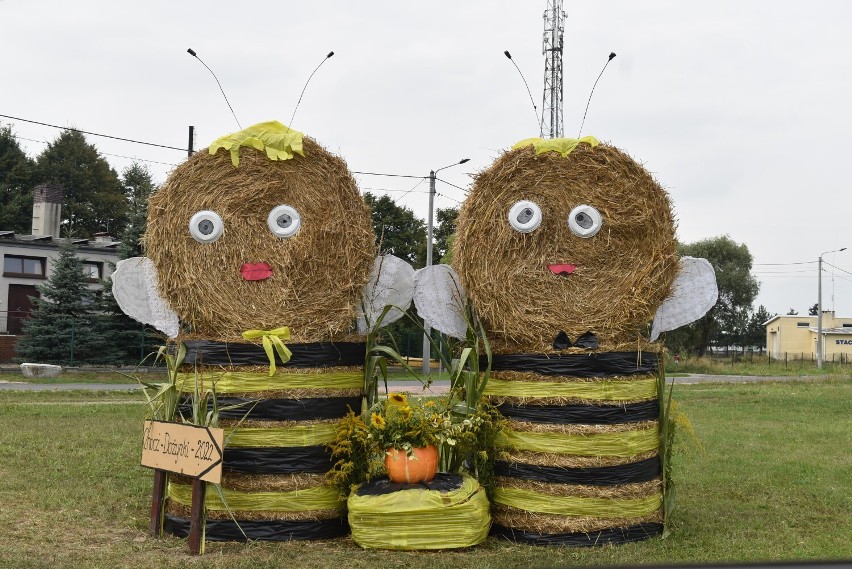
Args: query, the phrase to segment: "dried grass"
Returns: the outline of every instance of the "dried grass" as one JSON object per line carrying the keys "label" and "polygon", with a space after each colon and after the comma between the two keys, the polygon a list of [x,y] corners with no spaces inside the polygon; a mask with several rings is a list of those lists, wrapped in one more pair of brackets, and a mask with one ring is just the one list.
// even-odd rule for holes
{"label": "dried grass", "polygon": [[[342,517],[342,509],[331,509],[294,512],[264,511],[234,511],[229,513],[225,510],[217,510],[207,509],[205,514],[207,519],[218,520],[231,519],[231,515],[239,521],[320,521],[338,518]],[[166,513],[182,518],[189,518],[191,514],[190,506],[185,506],[169,500],[166,507]]]}
{"label": "dried grass", "polygon": [[[197,153],[176,169],[160,190],[150,199],[145,249],[158,271],[160,292],[191,330],[191,337],[236,342],[244,330],[290,326],[293,343],[343,339],[351,334],[357,298],[366,281],[375,255],[374,236],[367,207],[345,162],[306,137],[304,141],[305,156],[285,161],[270,161],[263,152],[248,148],[241,149],[239,167],[234,168],[226,151],[212,156],[205,150]],[[218,212],[226,226],[222,238],[211,244],[199,244],[188,232],[188,221],[195,212],[208,209]],[[302,217],[302,230],[292,239],[279,239],[270,233],[265,219],[273,207],[283,204],[295,207]],[[241,264],[267,262],[272,268],[272,277],[262,281],[245,281],[240,274]]]}
{"label": "dried grass", "polygon": [[305,388],[304,389],[272,390],[254,392],[236,393],[227,393],[228,396],[258,399],[292,399],[297,400],[311,398],[325,398],[362,397],[363,391],[357,388],[347,389]]}
{"label": "dried grass", "polygon": [[[490,377],[510,381],[536,382],[559,383],[591,383],[600,382],[603,378],[548,375],[533,372],[513,371],[500,371],[491,371]],[[651,378],[656,378],[656,374],[646,374],[644,375],[631,375],[627,376],[615,375],[609,375],[604,378],[607,380],[643,380]]]}
{"label": "dried grass", "polygon": [[508,419],[506,423],[506,429],[517,432],[546,433],[570,436],[579,435],[594,435],[608,433],[618,433],[649,430],[658,428],[658,420],[627,423],[611,424],[561,424],[520,421]]}
{"label": "dried grass", "polygon": [[[311,488],[325,485],[325,474],[307,473],[283,474],[247,474],[223,472],[221,482],[221,486],[226,489],[248,492],[286,492]],[[192,481],[191,477],[175,474],[170,474],[170,480],[176,484],[191,485]]]}
{"label": "dried grass", "polygon": [[[264,365],[244,365],[222,366],[196,366],[192,364],[185,364],[180,371],[188,373],[197,372],[198,376],[208,376],[215,374],[226,372],[254,373],[259,374],[267,374],[269,370],[268,364]],[[277,374],[298,375],[319,375],[335,373],[354,373],[359,374],[363,373],[363,366],[357,366],[309,367],[292,367],[277,365]]]}
{"label": "dried grass", "polygon": [[493,523],[506,527],[524,531],[545,534],[572,533],[586,533],[613,528],[624,528],[644,523],[661,523],[663,519],[662,509],[651,515],[638,518],[611,519],[604,519],[593,517],[584,517],[564,516],[549,514],[540,514],[502,505],[492,505],[492,517]]}
{"label": "dried grass", "polygon": [[[531,146],[506,152],[487,170],[479,174],[459,216],[452,261],[478,313],[493,339],[495,353],[552,353],[552,339],[562,329],[573,339],[590,330],[597,335],[602,350],[611,351],[622,345],[636,345],[654,312],[669,294],[678,269],[674,224],[668,195],[647,171],[620,150],[604,144],[594,148],[582,143],[566,158],[552,152],[536,155]],[[597,207],[605,220],[598,235],[588,239],[573,236],[567,225],[568,212],[581,203]],[[544,221],[536,231],[525,235],[512,229],[507,220],[507,213],[516,200],[529,199],[541,207]],[[546,266],[550,263],[571,263],[578,266],[574,274],[566,278],[552,275]]]}
{"label": "dried grass", "polygon": [[610,486],[599,486],[553,483],[502,476],[497,476],[495,480],[495,488],[512,488],[526,490],[557,497],[599,498],[610,499],[637,499],[660,494],[662,490],[662,480],[658,479],[645,482]]}
{"label": "dried grass", "polygon": [[316,419],[296,421],[294,420],[274,421],[268,420],[253,420],[249,418],[245,420],[237,419],[221,419],[219,422],[219,427],[227,429],[237,427],[238,431],[242,429],[283,429],[295,427],[305,427],[323,425],[333,425],[339,422],[339,419]]}
{"label": "dried grass", "polygon": [[510,450],[501,453],[500,459],[515,463],[521,463],[536,466],[543,466],[569,468],[590,468],[595,467],[618,466],[643,460],[657,456],[658,450],[649,451],[629,457],[605,456],[578,456],[549,453],[539,453],[530,451]]}

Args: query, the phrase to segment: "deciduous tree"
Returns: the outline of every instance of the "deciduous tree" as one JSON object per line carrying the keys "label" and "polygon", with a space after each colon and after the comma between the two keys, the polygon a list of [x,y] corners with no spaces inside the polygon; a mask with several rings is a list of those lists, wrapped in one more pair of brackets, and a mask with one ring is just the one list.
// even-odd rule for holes
{"label": "deciduous tree", "polygon": [[421,268],[425,266],[426,254],[426,224],[409,209],[396,204],[387,196],[376,197],[367,191],[364,196],[365,201],[372,210],[372,221],[376,237],[376,241],[381,247],[381,252],[394,255],[408,262],[415,268]]}
{"label": "deciduous tree", "polygon": [[703,356],[712,342],[725,345],[742,345],[752,304],[759,290],[759,283],[751,273],[752,257],[746,245],[737,243],[727,236],[721,236],[687,244],[679,244],[679,253],[683,256],[706,258],[714,267],[719,293],[718,303],[698,321],[669,334],[665,342],[671,351],[681,349]]}

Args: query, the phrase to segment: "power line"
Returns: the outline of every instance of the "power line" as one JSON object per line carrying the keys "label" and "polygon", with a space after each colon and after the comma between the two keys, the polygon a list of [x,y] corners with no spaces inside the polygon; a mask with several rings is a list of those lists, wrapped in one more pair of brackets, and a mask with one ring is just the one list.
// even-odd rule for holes
{"label": "power line", "polygon": [[125,138],[85,131],[69,127],[64,127],[47,123],[0,114],[0,117],[19,121],[70,131],[77,132],[84,134],[128,142],[163,148],[177,150],[182,152],[186,152],[187,148],[180,148],[164,145]]}
{"label": "power line", "polygon": [[[178,164],[164,162],[121,155],[98,151],[98,153],[102,155],[123,158],[131,160],[151,163],[172,166],[178,166]],[[46,145],[50,144],[48,141],[32,139],[13,134],[11,136],[17,140],[23,140]]]}
{"label": "power line", "polygon": [[813,264],[819,261],[803,261],[805,262],[800,262],[778,263],[753,263],[752,266],[781,266],[794,265]]}
{"label": "power line", "polygon": [[826,261],[823,261],[824,264],[829,266],[849,275],[852,275],[852,272],[846,270],[836,266]]}
{"label": "power line", "polygon": [[421,176],[407,175],[395,174],[381,173],[367,172],[353,171],[352,174],[365,175],[383,176],[390,177],[397,177],[419,179],[427,179],[429,176]]}
{"label": "power line", "polygon": [[463,202],[456,199],[440,193],[436,191],[436,195],[437,195],[455,202],[459,204],[462,204]]}
{"label": "power line", "polygon": [[469,193],[469,190],[461,187],[439,178],[435,179],[439,181],[453,187],[462,191],[466,194]]}

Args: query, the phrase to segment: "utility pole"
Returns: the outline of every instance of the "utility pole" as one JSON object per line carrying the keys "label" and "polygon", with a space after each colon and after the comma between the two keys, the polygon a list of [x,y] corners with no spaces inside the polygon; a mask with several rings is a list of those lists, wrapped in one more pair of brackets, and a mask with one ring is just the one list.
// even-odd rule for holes
{"label": "utility pole", "polygon": [[540,132],[542,138],[561,138],[563,134],[563,67],[562,63],[564,22],[565,15],[562,0],[548,0],[547,8],[544,14],[544,29],[542,53],[545,57],[543,107]]}
{"label": "utility pole", "polygon": [[[437,172],[450,167],[468,162],[470,158],[465,158],[460,161],[438,169],[430,171],[429,178],[430,182],[429,197],[429,210],[427,219],[426,268],[432,265],[433,236],[434,216],[433,217],[436,176]],[[424,324],[422,373],[425,375],[430,375],[431,346],[430,339],[431,330],[429,326]]]}
{"label": "utility pole", "polygon": [[194,152],[194,126],[190,125],[189,127],[188,140],[188,157],[191,157]]}
{"label": "utility pole", "polygon": [[822,369],[824,347],[823,342],[822,313],[822,289],[821,285],[822,265],[822,260],[823,256],[829,253],[845,251],[846,247],[840,249],[821,253],[818,260],[818,301],[817,326],[818,330],[817,341],[817,368]]}

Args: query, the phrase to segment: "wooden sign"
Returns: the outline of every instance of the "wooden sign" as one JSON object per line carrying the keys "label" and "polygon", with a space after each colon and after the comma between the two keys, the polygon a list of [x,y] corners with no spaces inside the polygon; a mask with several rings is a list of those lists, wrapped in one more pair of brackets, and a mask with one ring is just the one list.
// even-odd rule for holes
{"label": "wooden sign", "polygon": [[217,483],[221,482],[222,466],[222,452],[224,437],[224,429],[212,428],[162,421],[144,421],[143,433],[142,466],[182,474],[208,482]]}

